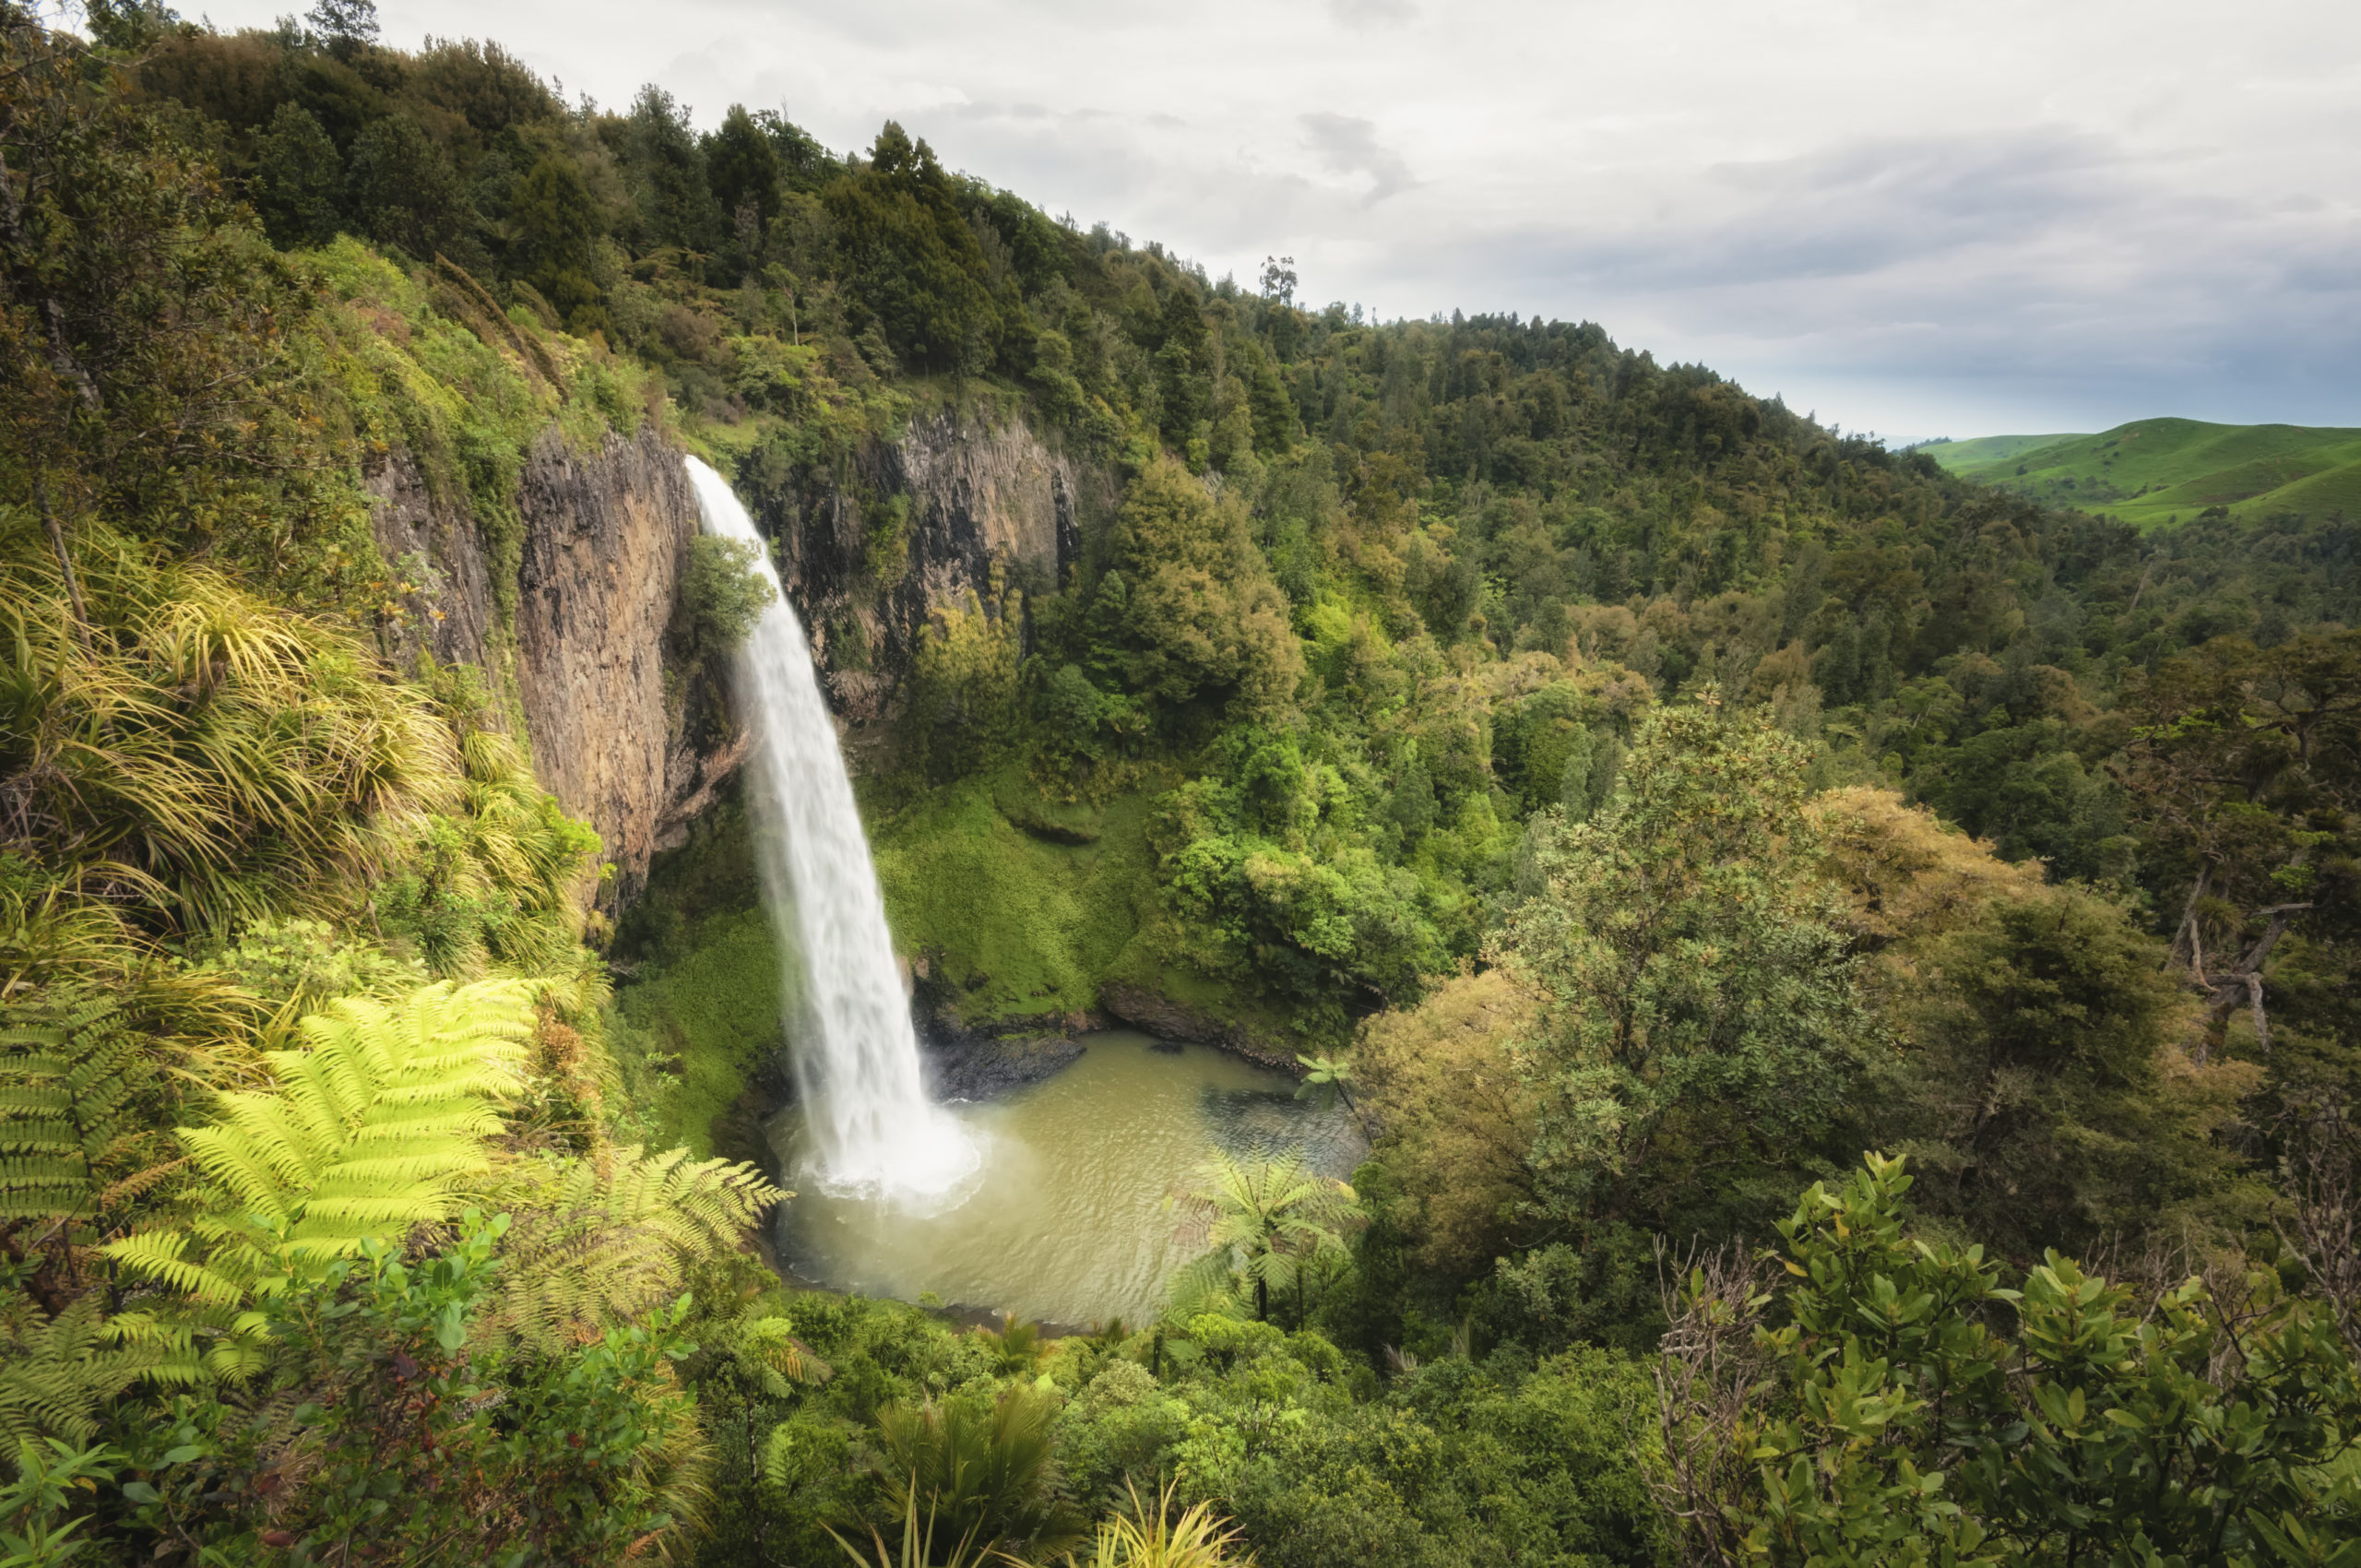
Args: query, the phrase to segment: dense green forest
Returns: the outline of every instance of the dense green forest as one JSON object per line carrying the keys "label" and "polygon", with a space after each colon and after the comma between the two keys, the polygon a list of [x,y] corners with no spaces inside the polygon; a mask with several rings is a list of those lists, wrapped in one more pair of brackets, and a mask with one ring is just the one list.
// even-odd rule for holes
{"label": "dense green forest", "polygon": [[[2355,847],[2361,836],[2361,540],[2334,508],[2140,528],[1984,487],[1571,324],[1499,315],[1381,324],[1298,301],[1289,260],[1243,285],[953,172],[896,124],[857,154],[735,106],[708,132],[656,86],[622,111],[569,103],[492,43],[382,44],[369,0],[333,0],[272,32],[221,33],[151,6],[91,0],[85,39],[0,0],[0,1562],[1016,1563],[2340,1563],[2361,1562]],[[409,569],[376,548],[364,480],[398,446],[480,529],[514,614],[523,452],[546,429],[580,449],[650,427],[714,459],[782,535],[855,489],[856,458],[935,413],[1027,430],[1106,488],[1066,566],[931,608],[863,786],[896,928],[943,1017],[975,1028],[1044,1028],[1133,990],[1179,1004],[1347,1095],[1374,1143],[1348,1190],[1267,1169],[1207,1170],[1191,1198],[1219,1240],[1157,1321],[1063,1335],[783,1286],[754,1240],[779,1192],[719,1127],[775,1038],[730,1023],[732,998],[777,1016],[734,801],[722,803],[618,926],[599,904],[601,844],[540,787],[499,670],[394,661]],[[868,493],[845,581],[801,585],[834,660],[876,655],[833,610],[907,579],[907,507]],[[760,599],[722,555],[690,575],[689,657],[723,653]],[[721,1022],[665,1036],[658,1012],[694,994]]]}

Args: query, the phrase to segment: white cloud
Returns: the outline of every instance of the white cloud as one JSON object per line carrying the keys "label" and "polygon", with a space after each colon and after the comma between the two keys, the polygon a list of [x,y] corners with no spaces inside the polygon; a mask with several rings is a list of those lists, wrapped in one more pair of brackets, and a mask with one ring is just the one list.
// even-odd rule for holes
{"label": "white cloud", "polygon": [[[2361,9],[2313,0],[2094,0],[1903,7],[1860,0],[1521,0],[1418,7],[1403,0],[1205,0],[1195,7],[1112,7],[1079,0],[678,0],[659,9],[604,0],[379,0],[388,37],[488,35],[609,104],[658,79],[710,122],[732,101],[783,109],[834,147],[864,146],[889,114],[931,140],[950,164],[1246,279],[1266,253],[1297,255],[1306,298],[1366,301],[1388,316],[1494,308],[1597,320],[1631,346],[1706,363],[1845,423],[1906,435],[2026,427],[2088,428],[2152,413],[2361,423]],[[218,23],[267,26],[285,0],[214,0]]]}

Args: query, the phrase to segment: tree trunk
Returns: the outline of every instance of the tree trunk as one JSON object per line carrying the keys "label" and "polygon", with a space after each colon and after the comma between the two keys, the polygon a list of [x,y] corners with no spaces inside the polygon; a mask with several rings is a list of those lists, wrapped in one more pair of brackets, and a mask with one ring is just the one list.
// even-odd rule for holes
{"label": "tree trunk", "polygon": [[51,504],[45,480],[37,481],[37,493],[45,530],[61,570],[77,637],[86,654],[92,652],[89,615],[73,565],[63,529]]}
{"label": "tree trunk", "polygon": [[[2314,906],[2308,902],[2273,906],[2254,912],[2269,918],[2269,924],[2259,938],[2225,975],[2209,980],[2200,971],[2199,982],[2209,990],[2206,1010],[2207,1026],[2196,1056],[2201,1065],[2207,1060],[2210,1047],[2225,1028],[2228,1016],[2242,1000],[2249,1005],[2260,1049],[2268,1054],[2270,1040],[2264,1001],[2262,967],[2296,913],[2308,910]],[[2295,863],[2301,864],[2306,851],[2299,851]]]}
{"label": "tree trunk", "polygon": [[2197,908],[2207,892],[2213,869],[2212,861],[2201,861],[2198,874],[2186,904],[2181,921],[2176,930],[2167,960],[2189,968],[2202,985],[2203,961],[2197,921]]}

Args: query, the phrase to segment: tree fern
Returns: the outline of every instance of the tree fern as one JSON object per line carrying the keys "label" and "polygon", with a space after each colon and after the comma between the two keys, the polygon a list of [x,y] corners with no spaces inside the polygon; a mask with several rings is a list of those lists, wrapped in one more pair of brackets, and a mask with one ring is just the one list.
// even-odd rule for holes
{"label": "tree fern", "polygon": [[689,1265],[735,1250],[745,1229],[783,1195],[753,1167],[721,1160],[692,1161],[684,1149],[649,1154],[635,1146],[616,1151],[605,1160],[551,1162],[527,1170],[505,1197],[516,1215],[504,1246],[501,1296],[491,1319],[499,1330],[530,1345],[548,1348],[594,1336],[602,1324],[629,1318],[677,1296]]}
{"label": "tree fern", "polygon": [[1363,1214],[1349,1186],[1314,1174],[1299,1154],[1288,1153],[1273,1159],[1240,1159],[1216,1148],[1197,1173],[1197,1184],[1173,1200],[1190,1220],[1190,1230],[1202,1237],[1203,1253],[1178,1277],[1175,1291],[1182,1296],[1216,1294],[1234,1276],[1252,1285],[1258,1319],[1267,1319],[1270,1291],[1299,1283],[1304,1265],[1313,1258],[1340,1256],[1345,1249],[1337,1229],[1358,1220]]}
{"label": "tree fern", "polygon": [[210,1205],[185,1231],[150,1231],[110,1244],[107,1253],[128,1267],[204,1299],[226,1302],[245,1293],[273,1254],[350,1256],[366,1237],[399,1235],[415,1225],[447,1218],[463,1202],[462,1181],[491,1169],[487,1139],[500,1130],[496,1104],[516,1087],[530,1020],[524,986],[508,980],[457,987],[443,983],[421,989],[397,1007],[349,998],[303,1023],[310,1049],[267,1053],[276,1087],[223,1096],[217,1123],[180,1130],[180,1142],[212,1185]]}

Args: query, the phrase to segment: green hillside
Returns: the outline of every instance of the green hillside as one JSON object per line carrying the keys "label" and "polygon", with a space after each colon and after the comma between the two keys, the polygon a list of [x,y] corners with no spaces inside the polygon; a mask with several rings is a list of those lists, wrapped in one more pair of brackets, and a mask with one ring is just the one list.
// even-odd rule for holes
{"label": "green hillside", "polygon": [[2110,515],[2142,527],[2188,518],[2219,506],[2232,518],[2257,518],[2292,512],[2316,516],[2361,511],[2361,429],[2306,427],[2280,424],[2229,425],[2165,418],[2133,422],[2094,435],[2000,436],[1931,445],[1923,450],[1953,473],[2019,492],[2042,502]]}
{"label": "green hillside", "polygon": [[2043,434],[1996,435],[1956,441],[1947,439],[1924,443],[1919,447],[1952,471],[2014,459],[2026,453],[2056,444],[2076,441],[2085,438],[2078,434],[2055,433]]}

